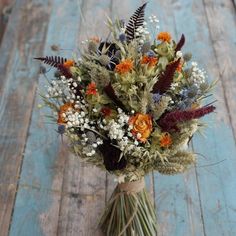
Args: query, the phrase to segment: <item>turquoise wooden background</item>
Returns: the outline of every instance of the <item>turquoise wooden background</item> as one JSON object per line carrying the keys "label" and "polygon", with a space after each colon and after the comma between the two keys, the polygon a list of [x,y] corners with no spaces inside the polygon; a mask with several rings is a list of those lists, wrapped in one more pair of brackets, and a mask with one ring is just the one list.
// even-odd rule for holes
{"label": "turquoise wooden background", "polygon": [[[112,17],[118,16],[127,19],[143,1],[132,0],[17,0],[14,5],[0,47],[0,236],[52,236],[57,235],[96,236],[101,234],[96,228],[96,222],[114,186],[113,177],[79,161],[77,157],[70,155],[55,131],[55,126],[48,123],[44,116],[47,110],[38,110],[39,99],[38,92],[44,88],[44,77],[39,74],[39,64],[33,61],[33,57],[44,55],[58,55],[69,57],[73,51],[77,52],[82,40],[95,35],[100,36],[107,35],[104,27],[105,15]],[[160,20],[161,30],[170,32],[177,40],[184,32],[187,41],[183,51],[187,52],[191,51],[200,65],[206,69],[209,75],[209,80],[220,79],[215,96],[218,101],[216,116],[206,117],[209,127],[205,132],[205,138],[198,136],[194,138],[191,146],[199,155],[198,164],[186,174],[170,177],[154,173],[147,177],[148,186],[156,208],[159,224],[159,236],[236,236],[236,114],[236,14],[235,1],[229,0],[149,0],[146,14],[156,14]],[[50,77],[54,74],[51,70],[46,76]]]}

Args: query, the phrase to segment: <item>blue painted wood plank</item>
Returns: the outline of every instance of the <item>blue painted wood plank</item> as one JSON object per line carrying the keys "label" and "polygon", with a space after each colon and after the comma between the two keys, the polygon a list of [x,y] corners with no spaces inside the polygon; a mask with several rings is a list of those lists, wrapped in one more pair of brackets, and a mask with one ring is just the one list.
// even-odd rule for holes
{"label": "blue painted wood plank", "polygon": [[[65,152],[63,153],[60,146],[60,139],[55,131],[56,127],[55,125],[48,124],[48,120],[43,116],[49,112],[49,109],[39,110],[38,105],[41,100],[38,95],[34,105],[32,118],[29,130],[29,134],[26,146],[25,154],[16,202],[10,231],[10,235],[20,235],[24,236],[31,235],[56,235],[57,231],[58,223],[62,181],[63,179],[64,162],[67,157]],[[81,1],[72,0],[69,4],[65,1],[61,0],[54,0],[51,4],[52,11],[45,44],[45,49],[39,55],[39,51],[36,56],[57,54],[70,58],[72,54],[72,50],[76,44],[80,21],[80,7]],[[41,76],[39,80],[39,90],[43,90],[46,83],[45,77]],[[49,48],[53,45],[58,45],[61,50],[53,53]],[[46,74],[49,78],[53,76],[53,69]],[[37,61],[33,64],[37,67]],[[44,191],[49,192],[47,195]],[[27,59],[32,61],[32,58]]]}
{"label": "blue painted wood plank", "polygon": [[[218,100],[216,116],[208,116],[204,120],[211,125],[205,132],[206,139],[198,135],[194,139],[194,150],[201,153],[205,158],[199,157],[197,172],[201,205],[202,215],[204,222],[204,235],[236,235],[236,230],[235,221],[236,217],[236,213],[234,209],[236,209],[235,197],[236,189],[236,176],[235,172],[236,162],[236,149],[232,126],[230,122],[227,104],[229,101],[225,100],[233,97],[232,92],[229,97],[224,94],[225,90],[223,77],[222,81],[218,83],[218,87],[215,96]],[[214,7],[216,3],[215,1],[210,4],[203,5],[202,2],[192,0],[187,2],[183,0],[178,0],[173,6],[175,10],[174,15],[178,34],[185,33],[187,38],[186,49],[194,52],[194,59],[198,60],[203,67],[207,70],[209,76],[209,80],[217,79],[223,70],[219,64],[224,65],[229,62],[229,58],[227,54],[228,45],[221,45],[221,53],[220,62],[217,62],[216,46],[221,42],[221,37],[212,36],[210,32],[214,31],[213,25],[209,23],[208,15],[206,15],[207,7]],[[219,9],[217,18],[221,19],[222,26],[215,25],[215,27],[222,28],[223,25],[234,25],[232,16],[227,20],[220,15],[225,13]],[[233,78],[233,69],[230,73],[226,72],[227,79]],[[225,161],[216,165],[208,166],[204,166],[225,160]],[[236,36],[226,39],[232,42]],[[231,113],[236,107],[230,107]],[[211,20],[215,21],[216,13]],[[227,29],[226,34],[230,33]]]}
{"label": "blue painted wood plank", "polygon": [[8,9],[10,10],[12,6],[13,1],[11,0],[2,0],[0,3],[0,10],[1,14],[0,21],[0,43],[1,45],[1,40],[5,30],[7,23],[7,19],[9,16],[7,11]]}
{"label": "blue painted wood plank", "polygon": [[233,127],[235,139],[236,139],[236,119],[234,118],[236,111],[236,103],[235,105],[236,97],[236,82],[235,78],[236,74],[235,62],[236,58],[236,19],[235,21],[236,9],[232,0],[219,0],[215,1],[211,0],[204,0],[204,4],[209,26],[211,38],[215,56],[216,56],[216,65],[219,69],[219,76],[222,82],[224,90],[224,95],[227,100],[226,100],[230,121]]}
{"label": "blue painted wood plank", "polygon": [[[223,86],[225,89],[225,96],[227,99],[230,120],[233,126],[235,139],[236,137],[236,119],[234,119],[234,115],[236,111],[235,101],[236,97],[236,93],[234,88],[236,87],[235,74],[236,76],[236,69],[234,65],[234,62],[236,58],[236,43],[235,39],[236,35],[236,23],[235,19],[236,9],[232,1],[229,0],[225,1],[206,1],[205,4],[206,12],[211,31],[212,42],[216,56],[221,78]],[[226,25],[229,30],[224,30],[226,29]]]}
{"label": "blue painted wood plank", "polygon": [[48,1],[31,1],[24,0],[16,2],[1,45],[0,52],[0,128],[1,132],[0,137],[0,229],[1,235],[7,235],[12,213],[17,186],[25,144],[37,82],[37,77],[39,66],[33,66],[32,57],[40,52],[43,46],[45,33],[47,27],[46,23],[49,16],[48,7]]}

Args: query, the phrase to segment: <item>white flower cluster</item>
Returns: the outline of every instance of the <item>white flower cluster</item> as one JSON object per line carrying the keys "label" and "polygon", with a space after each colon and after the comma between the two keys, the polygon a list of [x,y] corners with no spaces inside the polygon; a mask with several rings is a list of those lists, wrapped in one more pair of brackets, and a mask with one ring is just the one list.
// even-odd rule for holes
{"label": "white flower cluster", "polygon": [[158,29],[160,28],[159,24],[159,20],[158,19],[155,15],[151,14],[153,15],[149,16],[149,22],[155,25],[155,28]]}
{"label": "white flower cluster", "polygon": [[194,82],[195,85],[198,86],[203,83],[205,83],[206,77],[206,71],[199,69],[198,66],[197,62],[192,62],[192,71],[190,79],[193,83]]}
{"label": "white flower cluster", "polygon": [[[70,108],[67,112],[62,114],[62,115],[66,122],[67,120],[66,127],[67,128],[78,128],[82,131],[84,131],[85,129],[96,128],[93,126],[94,122],[89,120],[87,116],[88,112],[86,110],[82,110],[78,111],[71,109]],[[76,109],[80,109],[85,108],[85,106],[82,102],[76,101],[75,108]]]}
{"label": "white flower cluster", "polygon": [[67,122],[66,124],[66,128],[68,128],[72,131],[76,128],[77,128],[84,133],[80,136],[81,145],[82,144],[83,145],[82,152],[82,153],[88,157],[94,156],[96,153],[96,148],[104,142],[101,138],[97,138],[95,132],[96,134],[95,122],[89,119],[88,117],[88,113],[85,109],[81,111],[81,109],[85,107],[83,99],[81,103],[77,102],[79,109],[80,107],[80,111],[75,111],[71,109],[67,111],[67,112],[63,114],[64,117]]}
{"label": "white flower cluster", "polygon": [[46,97],[48,98],[52,98],[56,97],[63,98],[72,103],[76,102],[74,101],[81,98],[80,97],[75,95],[76,91],[76,89],[78,86],[78,82],[82,81],[80,77],[77,78],[77,81],[75,81],[71,78],[69,78],[69,79],[64,76],[61,76],[60,79],[58,79],[52,80],[49,86],[45,86],[47,87],[47,93]]}
{"label": "white flower cluster", "polygon": [[82,40],[81,43],[82,45],[86,45],[89,41],[87,38],[86,40]]}
{"label": "white flower cluster", "polygon": [[62,75],[60,80],[57,79],[53,80],[52,80],[49,86],[45,86],[47,87],[47,93],[46,97],[48,98],[59,97],[57,96],[62,96],[65,90],[67,90],[69,81],[65,79],[64,75],[63,77]]}
{"label": "white flower cluster", "polygon": [[147,28],[146,25],[147,27],[147,23],[145,22],[144,21],[143,26],[138,27],[136,31],[135,35],[138,39],[138,41],[141,45],[142,44],[146,41],[150,39],[150,33]]}
{"label": "white flower cluster", "polygon": [[108,135],[111,139],[120,140],[123,138],[125,132],[122,129],[122,125],[116,122],[112,119],[108,124],[106,127],[109,132]]}
{"label": "white flower cluster", "polygon": [[178,82],[174,82],[173,84],[172,82],[170,89],[174,91],[175,90],[177,90],[175,89],[179,87],[179,83]]}
{"label": "white flower cluster", "polygon": [[129,116],[127,116],[119,107],[118,110],[118,120],[116,121],[113,119],[109,121],[107,125],[104,126],[104,130],[106,130],[108,131],[108,135],[111,139],[120,140],[124,137],[125,133],[125,129],[123,129],[125,125],[126,126],[128,124]]}
{"label": "white flower cluster", "polygon": [[[129,118],[119,107],[118,109],[118,113],[119,113],[116,121],[113,119],[107,122],[105,121],[107,120],[103,120],[103,125],[100,124],[100,128],[101,128],[108,132],[108,137],[111,139],[116,140],[119,147],[122,152],[126,148],[129,143],[133,143],[135,141],[129,139],[129,137],[133,137],[133,136],[130,132],[127,133],[127,125],[128,127],[128,132],[131,128],[128,124]],[[136,145],[138,145],[138,143],[135,139]]]}

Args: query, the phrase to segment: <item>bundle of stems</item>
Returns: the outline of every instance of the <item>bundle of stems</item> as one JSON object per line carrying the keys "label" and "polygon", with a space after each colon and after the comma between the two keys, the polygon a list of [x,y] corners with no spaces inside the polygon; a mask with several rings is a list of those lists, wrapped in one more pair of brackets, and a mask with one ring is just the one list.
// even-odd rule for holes
{"label": "bundle of stems", "polygon": [[119,183],[113,193],[107,205],[104,213],[100,221],[99,225],[103,232],[107,236],[157,236],[157,221],[154,207],[153,206],[148,195],[146,188],[144,186],[139,192],[133,191],[125,191],[121,189]]}

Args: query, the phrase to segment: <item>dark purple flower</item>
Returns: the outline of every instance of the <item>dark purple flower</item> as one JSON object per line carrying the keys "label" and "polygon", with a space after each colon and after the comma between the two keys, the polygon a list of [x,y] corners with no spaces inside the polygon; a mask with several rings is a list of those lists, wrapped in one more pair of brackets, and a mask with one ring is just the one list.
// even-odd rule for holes
{"label": "dark purple flower", "polygon": [[100,146],[98,147],[103,157],[105,167],[108,171],[121,170],[125,168],[127,164],[125,157],[120,158],[121,153],[120,149],[119,149],[112,145],[110,140],[104,140],[102,145],[98,145]]}
{"label": "dark purple flower", "polygon": [[177,125],[177,124],[181,122],[185,122],[194,119],[198,119],[212,112],[216,109],[215,107],[211,105],[212,106],[204,106],[204,107],[192,110],[183,110],[185,111],[180,110],[172,111],[168,113],[167,112],[164,116],[163,115],[159,121],[158,119],[158,124],[162,129],[164,131],[170,132],[171,130],[178,131],[179,129]]}

